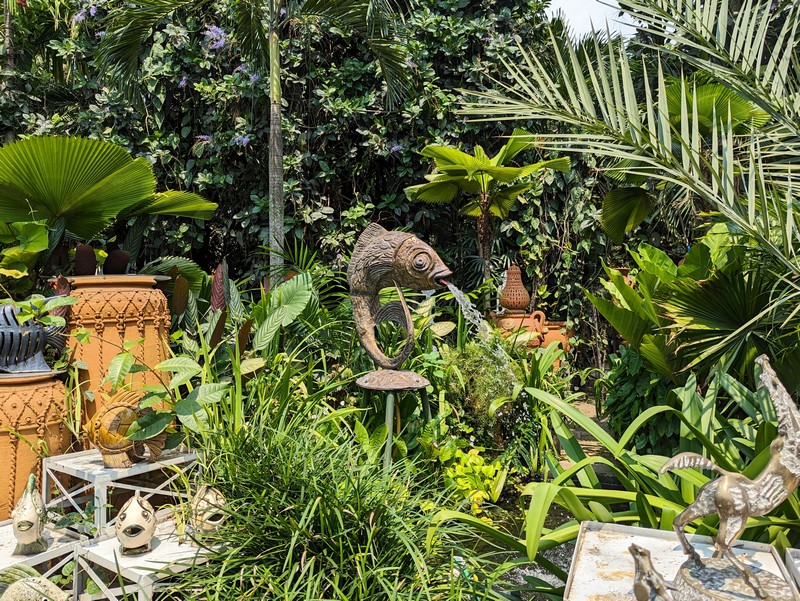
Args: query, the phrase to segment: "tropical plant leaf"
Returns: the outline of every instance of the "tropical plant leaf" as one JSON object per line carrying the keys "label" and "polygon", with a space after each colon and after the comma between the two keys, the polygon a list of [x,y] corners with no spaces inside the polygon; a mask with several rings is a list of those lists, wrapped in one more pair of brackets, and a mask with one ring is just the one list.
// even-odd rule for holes
{"label": "tropical plant leaf", "polygon": [[150,164],[144,159],[133,159],[125,149],[111,143],[81,138],[59,137],[35,137],[7,144],[0,149],[0,214],[5,221],[43,220],[52,225],[63,218],[65,229],[84,239],[90,239],[111,223],[120,212],[153,194],[156,182]]}
{"label": "tropical plant leaf", "polygon": [[182,257],[167,256],[162,257],[143,266],[139,273],[144,274],[150,274],[165,275],[176,269],[178,274],[185,278],[188,281],[190,290],[195,294],[199,293],[209,276],[192,260]]}
{"label": "tropical plant leaf", "polygon": [[127,218],[144,214],[151,214],[175,216],[205,220],[211,219],[218,205],[204,199],[197,194],[181,191],[165,191],[154,195],[121,212],[119,218]]}
{"label": "tropical plant leaf", "polygon": [[454,200],[460,189],[458,185],[449,181],[441,181],[437,180],[424,184],[420,184],[406,187],[404,191],[407,197],[411,200],[418,200],[434,204],[448,203]]}
{"label": "tropical plant leaf", "polygon": [[147,413],[132,424],[129,428],[126,434],[126,438],[133,440],[145,440],[156,436],[164,431],[172,422],[174,418],[172,411],[152,411]]}
{"label": "tropical plant leaf", "polygon": [[651,196],[643,187],[626,187],[610,190],[604,197],[601,216],[601,225],[604,231],[617,243],[621,243],[625,234],[640,224],[653,208],[653,202]]}

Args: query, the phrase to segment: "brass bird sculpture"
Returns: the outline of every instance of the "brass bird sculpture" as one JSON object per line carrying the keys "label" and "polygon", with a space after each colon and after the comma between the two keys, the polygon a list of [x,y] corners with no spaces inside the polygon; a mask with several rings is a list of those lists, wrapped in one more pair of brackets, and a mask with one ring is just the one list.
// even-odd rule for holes
{"label": "brass bird sculpture", "polygon": [[768,390],[778,418],[778,437],[771,444],[771,459],[754,481],[738,473],[730,472],[715,465],[710,460],[695,453],[683,452],[665,463],[659,472],[664,473],[670,470],[689,468],[713,470],[721,476],[701,487],[694,502],[675,518],[673,526],[680,540],[685,554],[690,555],[694,561],[699,562],[700,558],[693,546],[688,541],[684,529],[690,522],[718,513],[720,521],[718,533],[715,539],[714,557],[726,557],[740,573],[745,581],[761,599],[767,596],[754,573],[743,563],[737,559],[731,547],[745,529],[748,517],[766,515],[784,501],[800,485],[800,412],[770,365],[766,355],[762,355],[755,360],[762,368],[759,385]]}
{"label": "brass bird sculpture", "polygon": [[634,558],[635,570],[633,590],[636,601],[675,601],[671,591],[676,590],[674,586],[666,581],[660,573],[653,566],[650,553],[647,549],[632,543],[628,550]]}

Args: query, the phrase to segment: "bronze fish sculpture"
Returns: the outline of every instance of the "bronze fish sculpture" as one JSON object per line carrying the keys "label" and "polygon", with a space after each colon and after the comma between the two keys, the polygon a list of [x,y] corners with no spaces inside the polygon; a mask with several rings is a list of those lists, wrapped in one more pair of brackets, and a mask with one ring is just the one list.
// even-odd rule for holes
{"label": "bronze fish sculpture", "polygon": [[12,512],[12,530],[17,542],[13,555],[33,555],[45,552],[48,546],[43,534],[46,517],[46,511],[42,497],[36,487],[36,477],[31,473],[26,488]]}
{"label": "bronze fish sculpture", "polygon": [[[372,222],[361,234],[354,249],[347,272],[356,330],[362,345],[378,366],[385,369],[397,369],[412,352],[414,344],[414,325],[401,286],[418,291],[436,289],[443,286],[452,273],[433,249],[410,233],[389,231]],[[405,328],[406,338],[404,347],[396,357],[388,357],[378,346],[375,333],[376,324],[387,321]],[[381,305],[379,299],[380,290],[389,287],[396,287],[400,300]]]}

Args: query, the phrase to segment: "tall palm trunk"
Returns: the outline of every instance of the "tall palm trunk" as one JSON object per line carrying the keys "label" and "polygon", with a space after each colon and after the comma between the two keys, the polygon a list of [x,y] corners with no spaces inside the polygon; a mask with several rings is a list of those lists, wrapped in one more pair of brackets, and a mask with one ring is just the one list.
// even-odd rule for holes
{"label": "tall palm trunk", "polygon": [[479,246],[479,255],[483,259],[484,269],[483,278],[485,282],[491,278],[490,265],[491,250],[493,234],[492,219],[492,215],[490,211],[490,203],[491,199],[488,194],[482,193],[480,202],[481,214],[477,219],[477,223],[476,227]]}
{"label": "tall palm trunk", "polygon": [[[0,84],[0,93],[6,95],[11,91],[13,80],[13,76],[15,69],[15,56],[13,42],[13,28],[11,10],[11,2],[15,0],[4,0],[4,15],[3,38],[4,54],[2,67],[4,75]],[[16,136],[13,129],[9,128],[4,135],[4,139],[6,143],[12,142]]]}
{"label": "tall palm trunk", "polygon": [[272,250],[270,254],[270,283],[274,284],[283,265],[283,259],[279,252],[284,246],[284,199],[283,184],[284,180],[283,159],[282,118],[281,101],[282,95],[280,78],[281,72],[278,26],[281,0],[272,0],[271,5],[269,40],[270,79],[270,107],[269,120],[270,130],[268,167],[269,167],[268,189],[269,197],[269,245]]}

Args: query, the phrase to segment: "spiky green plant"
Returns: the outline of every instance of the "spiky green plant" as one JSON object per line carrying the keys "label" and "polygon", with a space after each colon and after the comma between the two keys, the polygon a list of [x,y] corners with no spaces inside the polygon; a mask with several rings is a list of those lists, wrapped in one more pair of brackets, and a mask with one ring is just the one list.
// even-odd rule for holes
{"label": "spiky green plant", "polygon": [[[665,41],[661,46],[644,48],[654,60],[643,60],[637,77],[625,46],[596,34],[578,46],[555,44],[551,45],[559,68],[552,72],[540,58],[521,48],[521,62],[504,62],[515,83],[489,92],[470,92],[475,100],[465,112],[489,119],[540,119],[557,121],[571,128],[569,133],[546,134],[537,138],[545,148],[593,153],[607,159],[607,169],[646,180],[643,186],[671,186],[691,201],[710,209],[753,242],[751,251],[758,253],[777,270],[779,280],[772,300],[753,321],[784,308],[785,322],[796,324],[798,290],[795,281],[800,274],[797,251],[800,240],[795,192],[800,186],[795,167],[800,159],[800,78],[797,73],[800,6],[792,2],[775,3],[770,0],[744,0],[732,14],[733,5],[726,0],[621,0],[620,8],[638,23],[640,30],[650,38]],[[700,102],[696,85],[683,78],[678,89],[670,88],[666,75],[666,60],[702,74],[706,82],[723,86],[733,94],[721,102]],[[619,215],[642,214],[640,193],[615,199]],[[747,125],[736,108],[747,102],[753,117]],[[710,356],[730,341],[728,336],[702,351]],[[615,229],[624,229],[633,222],[621,215]],[[642,95],[636,93],[638,82],[646,81]],[[711,114],[700,114],[704,106]]]}

